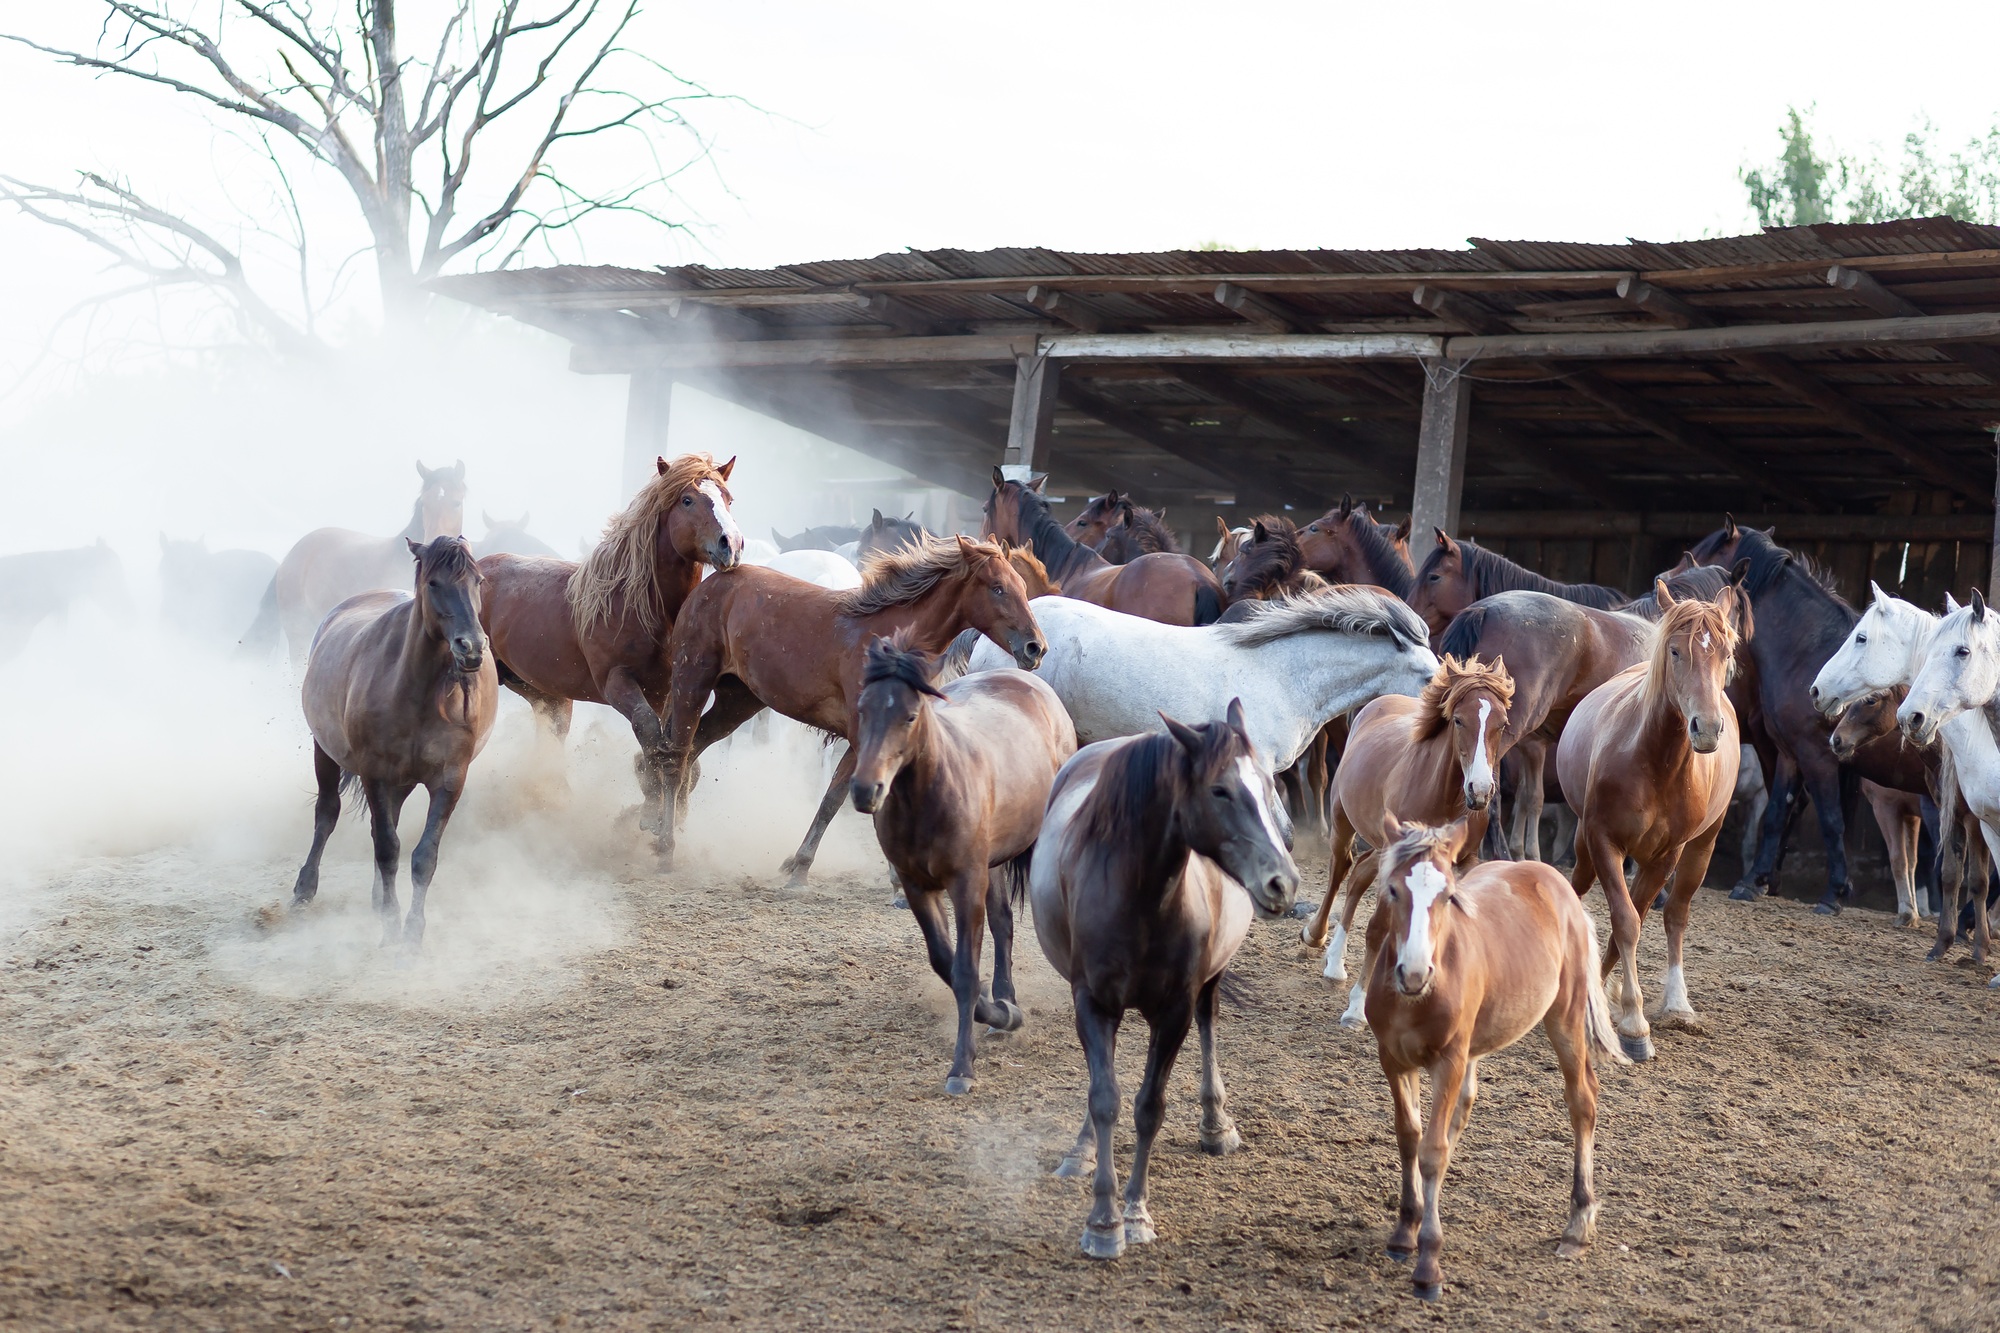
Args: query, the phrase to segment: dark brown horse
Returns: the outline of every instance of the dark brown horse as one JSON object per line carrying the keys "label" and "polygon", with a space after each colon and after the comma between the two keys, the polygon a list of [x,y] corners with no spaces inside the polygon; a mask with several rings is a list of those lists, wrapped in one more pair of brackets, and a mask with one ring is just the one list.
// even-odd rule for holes
{"label": "dark brown horse", "polygon": [[246,642],[269,641],[268,619],[282,626],[293,662],[305,661],[320,620],[337,604],[359,592],[403,587],[405,576],[405,541],[427,543],[441,536],[462,534],[465,490],[465,464],[461,461],[448,468],[431,469],[417,462],[422,483],[408,526],[397,536],[379,538],[342,528],[321,528],[299,539],[281,561],[257,620],[245,636]]}
{"label": "dark brown horse", "polygon": [[[1074,726],[1054,691],[1030,673],[1009,669],[980,672],[936,687],[934,660],[879,637],[869,644],[856,711],[852,797],[856,810],[873,816],[878,843],[896,874],[923,934],[931,966],[954,991],[958,1012],[957,1040],[945,1091],[959,1096],[974,1084],[974,1019],[1011,1032],[1024,1022],[1012,980],[1013,920],[1011,897],[1025,891],[1029,863],[1053,778],[1077,747]],[[981,943],[990,916],[994,940],[994,976],[990,993],[982,993],[979,974]],[[957,938],[944,919],[947,898]]]}
{"label": "dark brown horse", "polygon": [[1521,590],[1534,591],[1602,610],[1614,610],[1628,603],[1628,596],[1615,588],[1587,583],[1565,583],[1549,579],[1468,540],[1459,541],[1434,528],[1436,542],[1417,571],[1414,588],[1406,599],[1425,620],[1434,636],[1441,635],[1453,617],[1477,601],[1501,592]]}
{"label": "dark brown horse", "polygon": [[[1940,753],[1937,745],[1920,746],[1900,733],[1896,713],[1909,691],[1908,685],[1896,685],[1864,695],[1839,713],[1828,743],[1836,759],[1862,776],[1862,794],[1873,810],[1889,852],[1891,875],[1896,888],[1899,925],[1911,925],[1926,915],[1924,898],[1915,882],[1918,832],[1911,820],[1921,821],[1921,799],[1937,789]],[[1984,882],[1986,851],[1975,817],[1964,813],[1965,843],[1977,872],[1974,883]]]}
{"label": "dark brown horse", "polygon": [[1301,553],[1306,566],[1332,583],[1351,583],[1378,586],[1408,601],[1414,586],[1414,572],[1408,549],[1410,519],[1392,527],[1375,521],[1364,504],[1357,504],[1345,494],[1340,505],[1300,530]]}
{"label": "dark brown horse", "polygon": [[1111,564],[1090,548],[1075,541],[1052,516],[1040,492],[1046,478],[1037,478],[1025,485],[1005,479],[995,467],[992,490],[984,509],[983,535],[1018,545],[1029,545],[1068,597],[1170,625],[1193,626],[1212,624],[1221,613],[1223,601],[1220,586],[1212,572],[1192,556],[1164,552],[1139,556],[1123,566]]}
{"label": "dark brown horse", "polygon": [[[1455,873],[1477,838],[1462,818],[1440,829],[1397,822],[1382,855],[1381,904],[1367,928],[1371,967],[1365,978],[1366,1014],[1392,1094],[1401,1167],[1401,1199],[1388,1253],[1405,1260],[1415,1248],[1414,1293],[1435,1301],[1441,1291],[1441,1189],[1450,1158],[1477,1099],[1479,1059],[1518,1040],[1539,1023],[1547,1033],[1562,1072],[1573,1134],[1572,1205],[1557,1254],[1579,1257],[1593,1242],[1598,1205],[1594,1190],[1594,1141],[1598,1088],[1592,1057],[1623,1064],[1597,964],[1595,927],[1578,898],[1552,868],[1530,863],[1490,863]],[[1423,1125],[1417,1077],[1429,1073],[1433,1111],[1430,1126]]]}
{"label": "dark brown horse", "polygon": [[492,729],[497,709],[498,678],[479,623],[480,574],[464,539],[444,536],[424,545],[406,543],[416,563],[413,595],[384,591],[364,593],[345,600],[327,616],[311,646],[302,691],[303,710],[312,734],[317,793],[313,842],[294,886],[294,907],[308,905],[317,894],[321,856],[339,816],[341,791],[348,783],[359,783],[369,806],[375,856],[374,904],[382,919],[385,945],[395,939],[399,913],[396,890],[400,845],[396,827],[404,803],[418,784],[430,794],[425,828],[411,856],[412,895],[402,939],[412,949],[423,942],[426,894],[434,874],[442,833],[464,789],[467,771]]}
{"label": "dark brown horse", "polygon": [[482,618],[501,666],[501,681],[528,701],[559,739],[567,734],[574,700],[606,704],[628,719],[641,748],[639,773],[647,801],[644,824],[658,831],[664,739],[659,714],[666,701],[670,666],[669,639],[677,614],[707,565],[728,569],[739,561],[744,540],[729,511],[728,481],[736,459],[717,466],[708,454],[690,454],[656,462],[656,474],[607,526],[604,538],[582,563],[501,553],[479,562],[486,582]]}
{"label": "dark brown horse", "polygon": [[1114,490],[1105,495],[1091,498],[1080,513],[1065,527],[1073,539],[1094,549],[1110,563],[1125,564],[1141,555],[1161,552],[1178,553],[1181,549],[1177,539],[1164,522],[1165,514],[1137,505],[1130,497]]}
{"label": "dark brown horse", "polygon": [[[1151,1242],[1156,1235],[1147,1205],[1147,1172],[1165,1106],[1166,1085],[1191,1022],[1199,1026],[1202,1059],[1200,1147],[1219,1156],[1240,1147],[1216,1058],[1214,1032],[1217,991],[1255,913],[1278,914],[1290,908],[1299,874],[1276,826],[1273,787],[1244,731],[1241,704],[1232,701],[1223,720],[1192,727],[1166,718],[1167,731],[1095,743],[1079,751],[1057,776],[1032,864],[1030,896],[1038,939],[1051,965],[1072,987],[1076,1027],[1091,1070],[1088,1109],[1081,1131],[1056,1173],[1075,1178],[1094,1168],[1094,1203],[1081,1241],[1085,1255],[1114,1259],[1130,1243]],[[1114,1063],[1118,1031],[1127,1011],[1137,1008],[1151,1028],[1144,1078],[1134,1104],[1137,1144],[1120,1218],[1112,1137],[1119,1101]]]}
{"label": "dark brown horse", "polygon": [[[905,550],[871,559],[860,590],[828,590],[759,566],[737,566],[705,581],[686,601],[672,637],[673,662],[663,772],[671,816],[661,827],[662,859],[670,865],[680,812],[684,809],[699,755],[765,707],[837,737],[851,740],[869,642],[906,630],[908,649],[929,655],[942,652],[962,629],[976,628],[1030,671],[1043,658],[1044,640],[1028,605],[1025,585],[1002,546],[932,536]],[[785,869],[794,888],[805,884],[820,838],[847,792],[856,765],[851,746],[839,762],[812,826]]]}
{"label": "dark brown horse", "polygon": [[1291,520],[1275,515],[1263,515],[1252,521],[1250,538],[1240,543],[1232,562],[1217,571],[1227,605],[1248,601],[1263,600],[1322,591],[1329,582],[1306,566],[1297,530]]}

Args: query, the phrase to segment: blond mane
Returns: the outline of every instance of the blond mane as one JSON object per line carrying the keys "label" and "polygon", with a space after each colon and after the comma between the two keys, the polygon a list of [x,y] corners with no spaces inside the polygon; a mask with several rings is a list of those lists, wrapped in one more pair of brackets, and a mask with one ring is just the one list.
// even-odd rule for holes
{"label": "blond mane", "polygon": [[658,523],[688,491],[708,480],[716,483],[727,503],[731,498],[725,479],[709,454],[690,453],[672,459],[664,473],[656,473],[636,495],[625,510],[608,521],[603,538],[571,575],[567,587],[573,619],[580,633],[587,633],[594,624],[609,617],[614,598],[620,598],[648,633],[659,631],[666,614],[658,581],[656,552]]}
{"label": "blond mane", "polygon": [[920,539],[897,550],[872,554],[862,567],[863,587],[843,594],[842,613],[853,616],[869,615],[918,600],[946,578],[960,574],[982,559],[1005,559],[1005,554],[998,544],[967,539],[963,548],[960,539],[924,534]]}
{"label": "blond mane", "polygon": [[1027,545],[1016,546],[1005,543],[1007,557],[1021,577],[1030,597],[1061,595],[1061,584],[1050,577],[1044,564]]}
{"label": "blond mane", "polygon": [[1725,683],[1734,676],[1734,654],[1737,643],[1737,635],[1730,616],[1716,603],[1690,598],[1675,602],[1664,614],[1656,626],[1650,647],[1644,689],[1645,701],[1649,709],[1660,703],[1665,694],[1668,671],[1668,656],[1672,640],[1682,635],[1705,633],[1721,640],[1724,657],[1730,662],[1725,674]]}
{"label": "blond mane", "polygon": [[1448,724],[1450,717],[1467,695],[1482,689],[1493,695],[1503,709],[1511,709],[1516,685],[1501,661],[1484,665],[1476,655],[1462,661],[1447,654],[1418,699],[1419,713],[1414,739],[1425,740],[1434,737]]}

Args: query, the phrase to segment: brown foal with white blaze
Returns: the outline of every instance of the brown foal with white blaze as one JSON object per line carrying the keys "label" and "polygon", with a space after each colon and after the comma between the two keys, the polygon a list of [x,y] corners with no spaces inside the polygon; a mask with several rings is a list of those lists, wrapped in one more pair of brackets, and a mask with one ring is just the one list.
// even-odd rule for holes
{"label": "brown foal with white blaze", "polygon": [[[1343,955],[1361,894],[1378,879],[1379,849],[1386,847],[1399,820],[1441,824],[1469,812],[1475,835],[1464,851],[1470,861],[1485,834],[1515,684],[1500,657],[1483,664],[1476,656],[1462,662],[1447,655],[1419,698],[1384,694],[1357,712],[1334,779],[1332,845],[1327,894],[1300,935],[1310,945],[1326,944],[1324,977],[1335,982],[1347,978]],[[1356,984],[1340,1024],[1360,1028],[1365,987]],[[1344,882],[1346,891],[1338,928],[1328,941],[1327,921]],[[1357,860],[1352,849],[1357,833],[1374,849]]]}
{"label": "brown foal with white blaze", "polygon": [[[1023,893],[1051,784],[1076,747],[1075,726],[1052,688],[1030,673],[1011,668],[977,672],[937,687],[935,659],[909,649],[907,630],[895,640],[877,637],[868,646],[854,721],[855,771],[849,787],[856,810],[872,815],[880,848],[893,867],[925,939],[931,967],[954,991],[958,1013],[957,1042],[945,1089],[955,1096],[972,1090],[975,1020],[1012,1032],[1024,1022],[1012,980],[1013,913],[1010,895]],[[979,972],[981,942],[990,918],[993,929],[994,974],[990,993],[982,993]],[[956,928],[956,948],[944,916],[948,898]]]}
{"label": "brown foal with white blaze", "polygon": [[[1387,1248],[1392,1256],[1405,1260],[1415,1246],[1414,1292],[1428,1301],[1439,1296],[1442,1234],[1439,1197],[1449,1158],[1477,1099],[1479,1059],[1516,1042],[1538,1023],[1546,1030],[1561,1068],[1573,1132],[1572,1208],[1557,1254],[1574,1258],[1592,1244],[1598,1207],[1592,1184],[1598,1082],[1591,1054],[1623,1064],[1598,966],[1595,928],[1580,899],[1553,868],[1538,862],[1488,862],[1456,877],[1456,863],[1477,841],[1467,816],[1439,828],[1395,821],[1381,863],[1379,906],[1368,927],[1367,1017],[1392,1094],[1403,1179],[1398,1219]],[[1429,1127],[1422,1125],[1418,1072],[1430,1075],[1433,1113]]]}
{"label": "brown foal with white blaze", "polygon": [[[1579,819],[1572,884],[1579,898],[1597,881],[1604,886],[1613,931],[1603,968],[1622,965],[1612,996],[1620,1009],[1617,1028],[1626,1054],[1639,1061],[1654,1054],[1638,978],[1637,947],[1646,910],[1672,879],[1664,912],[1669,951],[1659,1021],[1673,1027],[1699,1023],[1688,998],[1683,969],[1683,942],[1695,891],[1700,887],[1737,782],[1741,743],[1736,714],[1725,693],[1736,647],[1736,588],[1723,588],[1712,602],[1674,599],[1664,582],[1655,580],[1655,596],[1663,612],[1647,660],[1616,674],[1586,697],[1571,716],[1557,747],[1557,772],[1565,798]],[[1627,856],[1638,864],[1637,878],[1629,887],[1623,872]]]}

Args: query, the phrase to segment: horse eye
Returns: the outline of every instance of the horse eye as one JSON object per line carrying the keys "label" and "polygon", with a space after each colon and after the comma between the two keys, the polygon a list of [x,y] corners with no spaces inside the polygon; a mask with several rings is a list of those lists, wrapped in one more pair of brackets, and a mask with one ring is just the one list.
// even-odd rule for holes
{"label": "horse eye", "polygon": [[1216,786],[1211,788],[1211,794],[1218,799],[1227,800],[1232,799],[1232,794],[1228,788],[1221,786]]}
{"label": "horse eye", "polygon": [[1955,656],[1964,658],[1969,656],[1969,648],[1965,646],[1959,646],[1955,651]]}
{"label": "horse eye", "polygon": [[1858,644],[1865,644],[1867,641],[1867,636],[1864,634],[1858,634],[1855,638],[1855,642]]}
{"label": "horse eye", "polygon": [[1429,577],[1428,582],[1435,583],[1441,580],[1441,575],[1435,573]]}
{"label": "horse eye", "polygon": [[1004,590],[1003,586],[996,583],[991,588],[992,593],[996,598],[1004,596]]}
{"label": "horse eye", "polygon": [[1464,724],[1462,719],[1455,717],[1452,720],[1452,725],[1456,728],[1462,729]]}
{"label": "horse eye", "polygon": [[684,493],[681,503],[685,506],[691,506],[692,502],[692,496]]}

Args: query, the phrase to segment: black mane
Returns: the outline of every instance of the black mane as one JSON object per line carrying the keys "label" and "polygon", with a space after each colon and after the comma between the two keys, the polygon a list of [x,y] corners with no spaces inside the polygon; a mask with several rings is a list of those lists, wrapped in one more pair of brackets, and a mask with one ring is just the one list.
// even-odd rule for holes
{"label": "black mane", "polygon": [[[1475,601],[1505,591],[1537,591],[1601,610],[1616,610],[1629,599],[1618,589],[1589,583],[1565,583],[1550,579],[1480,546],[1471,538],[1457,540],[1462,566],[1472,587]],[[1443,559],[1446,547],[1434,545],[1415,576],[1420,585]]]}
{"label": "black mane", "polygon": [[[1046,499],[1020,483],[1008,483],[1014,487],[1021,530],[1036,557],[1042,561],[1052,581],[1063,582],[1074,573],[1103,561],[1103,557],[1091,548],[1076,541],[1050,513]],[[990,504],[997,504],[1002,493],[997,485]]]}
{"label": "black mane", "polygon": [[[1850,613],[1858,615],[1841,594],[1828,573],[1809,558],[1779,545],[1763,530],[1740,526],[1737,530],[1736,556],[1749,561],[1749,570],[1744,585],[1745,592],[1754,597],[1769,591],[1787,568],[1794,568],[1811,584]],[[1706,564],[1728,541],[1729,529],[1723,528],[1705,537],[1691,549],[1690,554]]]}
{"label": "black mane", "polygon": [[1416,580],[1404,558],[1398,551],[1392,535],[1395,529],[1376,522],[1363,508],[1357,508],[1344,519],[1350,535],[1355,541],[1376,583],[1399,597],[1408,598],[1416,586]]}
{"label": "black mane", "polygon": [[1253,533],[1260,526],[1266,534],[1262,540],[1253,539],[1240,548],[1236,570],[1232,578],[1232,600],[1259,598],[1277,589],[1302,572],[1304,565],[1295,524],[1281,516],[1265,515],[1253,520]]}
{"label": "black mane", "polygon": [[921,694],[943,697],[934,682],[938,661],[887,637],[876,637],[868,644],[864,665],[863,685],[892,681],[905,685]]}

